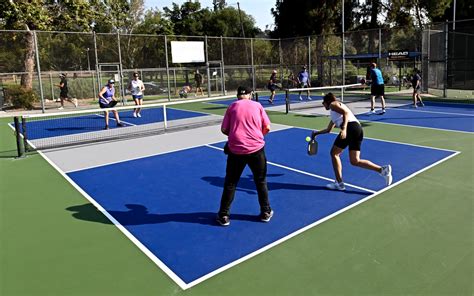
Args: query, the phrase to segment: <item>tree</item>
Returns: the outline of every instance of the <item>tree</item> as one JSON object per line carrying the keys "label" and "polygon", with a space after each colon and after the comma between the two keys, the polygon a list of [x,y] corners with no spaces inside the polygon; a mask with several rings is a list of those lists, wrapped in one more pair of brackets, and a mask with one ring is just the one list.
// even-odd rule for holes
{"label": "tree", "polygon": [[116,27],[122,23],[119,22],[129,9],[128,1],[124,0],[110,0],[106,2],[98,0],[83,1],[79,0],[62,1],[44,0],[16,1],[11,0],[1,2],[0,18],[3,29],[20,30],[26,30],[25,39],[25,48],[23,62],[25,75],[24,73],[21,78],[21,85],[28,89],[32,89],[32,81],[35,64],[34,62],[35,52],[35,42],[32,30],[56,31],[63,30],[86,32],[90,32],[90,24],[95,21],[100,24],[112,24]]}

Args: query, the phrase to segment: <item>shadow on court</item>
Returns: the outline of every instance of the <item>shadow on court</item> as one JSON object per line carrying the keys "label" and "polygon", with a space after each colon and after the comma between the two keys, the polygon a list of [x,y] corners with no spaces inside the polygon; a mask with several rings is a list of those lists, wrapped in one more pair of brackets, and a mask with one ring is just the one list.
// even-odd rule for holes
{"label": "shadow on court", "polygon": [[[302,184],[300,183],[294,183],[272,182],[270,178],[276,177],[280,177],[284,174],[267,174],[267,185],[271,199],[271,192],[276,190],[315,191],[325,191],[329,193],[332,191],[323,186]],[[254,181],[252,175],[248,175],[241,178],[237,186],[236,191],[244,192],[251,195],[257,195]],[[224,177],[207,176],[200,178],[210,184],[210,185],[222,188],[224,183]],[[359,191],[352,191],[346,189],[345,194],[367,195],[363,192]]]}
{"label": "shadow on court", "polygon": [[[217,212],[176,213],[170,214],[150,213],[145,206],[137,204],[126,204],[127,211],[108,211],[108,213],[116,219],[120,224],[125,226],[132,225],[137,225],[156,224],[173,222],[190,223],[214,226],[219,226],[216,221]],[[66,208],[66,210],[73,212],[72,216],[77,219],[87,221],[105,224],[114,224],[109,220],[99,211],[96,208],[93,204],[87,204],[74,206]],[[232,215],[232,220],[238,220],[256,222],[260,222],[259,217],[260,216],[234,213]]]}

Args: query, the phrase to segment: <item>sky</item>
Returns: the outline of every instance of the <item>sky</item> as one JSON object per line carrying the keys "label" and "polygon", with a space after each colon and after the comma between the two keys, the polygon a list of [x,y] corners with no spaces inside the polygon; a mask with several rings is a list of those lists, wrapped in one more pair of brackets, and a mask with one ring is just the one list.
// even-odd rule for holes
{"label": "sky", "polygon": [[[256,24],[261,30],[265,30],[268,25],[269,29],[273,29],[274,18],[271,14],[271,8],[275,7],[276,0],[243,0],[237,1],[231,0],[227,2],[228,6],[233,6],[237,8],[237,2],[239,2],[241,10],[254,17]],[[159,8],[162,12],[164,7],[171,7],[173,2],[180,5],[188,1],[182,0],[145,0],[145,8]],[[200,0],[201,7],[205,8],[206,7],[213,8],[213,0]]]}

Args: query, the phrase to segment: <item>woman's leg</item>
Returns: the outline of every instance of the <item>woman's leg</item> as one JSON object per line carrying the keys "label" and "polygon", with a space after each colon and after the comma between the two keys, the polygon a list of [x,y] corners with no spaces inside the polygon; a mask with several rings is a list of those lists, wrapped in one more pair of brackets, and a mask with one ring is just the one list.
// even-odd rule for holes
{"label": "woman's leg", "polygon": [[372,170],[381,173],[382,169],[382,167],[376,164],[375,164],[368,160],[362,159],[360,159],[360,151],[356,150],[351,150],[349,151],[350,163],[354,166],[360,167],[362,168]]}
{"label": "woman's leg", "polygon": [[336,146],[333,146],[330,152],[332,163],[336,181],[339,183],[342,182],[342,164],[340,158],[341,153],[344,151],[344,150]]}
{"label": "woman's leg", "polygon": [[104,112],[105,117],[105,121],[106,127],[107,129],[109,125],[109,112],[107,111]]}

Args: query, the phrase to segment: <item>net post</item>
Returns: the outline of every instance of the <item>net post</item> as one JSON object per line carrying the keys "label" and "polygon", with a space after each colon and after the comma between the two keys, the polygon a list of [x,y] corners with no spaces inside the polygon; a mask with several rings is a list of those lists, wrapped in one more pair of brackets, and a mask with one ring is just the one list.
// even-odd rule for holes
{"label": "net post", "polygon": [[25,152],[28,152],[29,150],[28,140],[27,133],[26,120],[23,116],[22,118],[21,123],[22,128],[23,140],[23,144]]}
{"label": "net post", "polygon": [[290,113],[289,112],[289,92],[287,88],[285,91],[285,100],[286,110],[286,114]]}
{"label": "net post", "polygon": [[341,88],[341,102],[344,102],[344,91],[345,89],[343,85]]}
{"label": "net post", "polygon": [[259,102],[259,97],[258,92],[253,93],[255,94],[255,101],[258,102]]}
{"label": "net post", "polygon": [[17,158],[21,158],[24,157],[24,150],[22,149],[21,136],[20,125],[20,121],[18,117],[16,115],[14,118],[15,135],[16,139],[17,151],[18,155]]}

